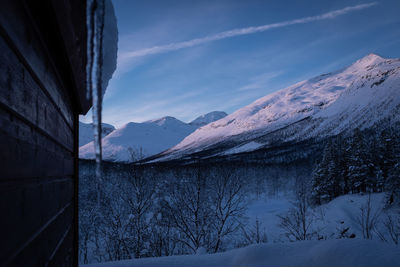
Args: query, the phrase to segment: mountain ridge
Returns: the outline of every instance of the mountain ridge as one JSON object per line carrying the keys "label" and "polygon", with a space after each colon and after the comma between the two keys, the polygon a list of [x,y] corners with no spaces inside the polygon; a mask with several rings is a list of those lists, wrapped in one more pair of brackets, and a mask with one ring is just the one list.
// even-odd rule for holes
{"label": "mountain ridge", "polygon": [[[150,120],[140,123],[134,122],[130,122],[115,130],[110,133],[102,139],[103,151],[103,159],[107,161],[124,162],[132,162],[161,152],[177,144],[185,137],[202,125],[186,123],[170,116],[165,116],[160,118]],[[95,158],[93,141],[80,147],[79,152],[80,159],[93,159]],[[216,117],[214,111],[198,117],[194,121],[202,119],[205,124],[207,119],[211,122],[213,119],[221,117],[223,113],[217,113],[220,115]]]}
{"label": "mountain ridge", "polygon": [[[79,122],[79,147],[80,147],[89,143],[93,141],[94,139],[94,132],[92,123],[84,123],[80,121]],[[115,128],[112,124],[102,123],[102,137],[106,136],[110,133],[115,130]]]}
{"label": "mountain ridge", "polygon": [[189,122],[189,125],[194,125],[200,127],[205,125],[209,123],[223,118],[227,116],[228,114],[222,111],[214,111],[200,116],[193,120],[194,121]]}
{"label": "mountain ridge", "polygon": [[[198,153],[223,143],[229,143],[234,144],[221,153],[208,156],[225,155],[236,151],[245,152],[267,147],[272,144],[265,136],[275,131],[281,131],[281,136],[287,136],[281,141],[295,141],[334,135],[355,127],[367,127],[382,118],[393,116],[395,120],[399,120],[396,110],[400,110],[400,92],[398,88],[400,81],[400,59],[386,59],[374,54],[369,54],[343,69],[302,81],[273,93],[265,96],[221,119],[198,129],[174,147],[151,159],[155,161],[165,161],[187,157],[194,153]],[[310,118],[308,123],[301,128],[294,126],[306,118]],[[297,129],[290,133],[281,129],[290,126]],[[250,143],[249,148],[244,150],[243,146]]]}

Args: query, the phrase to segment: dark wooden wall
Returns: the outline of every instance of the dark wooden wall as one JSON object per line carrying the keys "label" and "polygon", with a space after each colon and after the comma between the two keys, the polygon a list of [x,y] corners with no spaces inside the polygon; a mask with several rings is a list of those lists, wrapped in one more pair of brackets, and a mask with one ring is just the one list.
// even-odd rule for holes
{"label": "dark wooden wall", "polygon": [[70,266],[77,265],[77,190],[78,113],[86,113],[90,103],[84,99],[85,59],[86,36],[85,27],[85,1],[71,0],[43,0],[39,1],[19,0],[1,0],[0,5],[0,266]]}

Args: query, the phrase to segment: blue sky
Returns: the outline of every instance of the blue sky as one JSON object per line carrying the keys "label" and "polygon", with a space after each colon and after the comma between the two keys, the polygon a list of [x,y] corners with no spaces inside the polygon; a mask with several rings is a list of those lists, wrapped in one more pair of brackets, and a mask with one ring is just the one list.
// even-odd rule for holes
{"label": "blue sky", "polygon": [[[202,114],[215,110],[220,110],[231,113],[261,97],[299,81],[324,73],[339,69],[370,53],[376,53],[384,57],[400,57],[400,0],[364,1],[343,0],[295,1],[284,0],[256,1],[220,1],[113,0],[119,31],[119,46],[117,70],[109,84],[104,99],[103,121],[118,127],[130,121],[139,122],[168,115],[187,122]],[[82,118],[82,121],[91,121],[90,115]]]}

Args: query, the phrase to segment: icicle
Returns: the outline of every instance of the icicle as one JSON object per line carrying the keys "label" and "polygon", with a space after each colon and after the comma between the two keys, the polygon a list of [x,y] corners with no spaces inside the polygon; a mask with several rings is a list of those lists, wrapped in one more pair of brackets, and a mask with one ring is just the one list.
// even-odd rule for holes
{"label": "icicle", "polygon": [[103,93],[102,86],[102,75],[103,53],[103,37],[104,23],[105,7],[104,0],[87,0],[87,24],[88,36],[87,69],[87,76],[88,94],[92,96],[93,109],[92,112],[94,135],[94,140],[96,159],[96,173],[97,195],[97,202],[100,203],[101,185],[101,160],[102,156],[101,139],[101,122],[102,100]]}
{"label": "icicle", "polygon": [[87,89],[86,96],[87,100],[90,100],[92,92],[92,88],[91,77],[93,65],[93,42],[94,36],[93,38],[94,30],[93,32],[94,17],[93,0],[88,0],[87,3],[87,14],[86,18],[87,32],[87,56],[86,71],[86,75]]}

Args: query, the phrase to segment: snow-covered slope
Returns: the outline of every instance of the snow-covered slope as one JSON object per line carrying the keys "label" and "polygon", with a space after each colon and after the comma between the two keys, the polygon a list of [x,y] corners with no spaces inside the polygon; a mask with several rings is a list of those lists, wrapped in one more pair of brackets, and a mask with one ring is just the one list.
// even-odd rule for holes
{"label": "snow-covered slope", "polygon": [[268,147],[272,141],[267,134],[279,135],[282,142],[289,141],[299,141],[311,138],[319,138],[336,134],[351,129],[369,127],[383,118],[390,117],[395,120],[399,120],[400,98],[400,59],[385,59],[374,54],[370,54],[344,69],[303,81],[259,99],[252,103],[221,119],[200,128],[186,138],[180,143],[164,153],[158,160],[166,160],[183,157],[190,154],[212,148],[218,147],[221,143],[225,144],[224,151],[218,153],[225,154],[249,151],[263,147]]}
{"label": "snow-covered slope", "polygon": [[[94,137],[93,126],[90,122],[90,124],[79,122],[79,147],[80,147],[89,143],[93,141]],[[110,133],[115,130],[115,127],[109,124],[103,123],[102,124],[102,137],[104,137]]]}
{"label": "snow-covered slope", "polygon": [[[141,123],[137,123],[131,122],[114,131],[102,139],[103,159],[108,161],[129,162],[141,159],[161,152],[177,144],[190,134],[196,130],[202,124],[187,124],[173,117],[166,116],[162,118],[148,121]],[[92,142],[83,146],[79,149],[80,158],[87,159],[94,159],[94,146]],[[226,113],[212,112],[201,116],[194,120],[206,124],[219,118]]]}
{"label": "snow-covered slope", "polygon": [[208,124],[211,122],[213,122],[223,118],[227,116],[227,115],[225,112],[221,111],[214,111],[201,116],[200,116],[188,124],[198,127],[200,127]]}
{"label": "snow-covered slope", "polygon": [[154,258],[148,258],[101,263],[86,265],[89,267],[147,267],[203,267],[207,266],[226,267],[263,267],[268,266],[275,267],[279,266],[284,267],[334,267],[338,266],[347,267],[379,267],[383,266],[390,267],[398,266],[400,259],[400,254],[398,246],[372,240],[338,240],[314,241],[308,241],[288,243],[262,244],[254,245],[221,253],[205,255],[193,255],[173,256]]}

